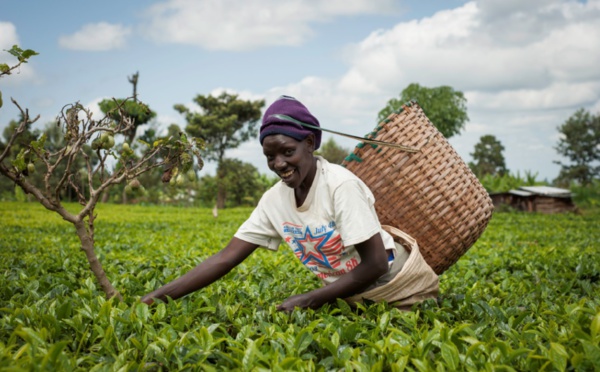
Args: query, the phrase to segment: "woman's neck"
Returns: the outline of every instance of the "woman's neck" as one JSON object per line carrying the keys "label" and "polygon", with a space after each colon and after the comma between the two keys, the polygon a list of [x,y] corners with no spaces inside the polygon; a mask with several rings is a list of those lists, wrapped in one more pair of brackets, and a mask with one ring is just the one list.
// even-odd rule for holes
{"label": "woman's neck", "polygon": [[302,206],[307,197],[309,193],[316,175],[317,167],[317,158],[313,157],[312,167],[305,178],[298,187],[294,189],[294,193],[296,202],[296,207]]}

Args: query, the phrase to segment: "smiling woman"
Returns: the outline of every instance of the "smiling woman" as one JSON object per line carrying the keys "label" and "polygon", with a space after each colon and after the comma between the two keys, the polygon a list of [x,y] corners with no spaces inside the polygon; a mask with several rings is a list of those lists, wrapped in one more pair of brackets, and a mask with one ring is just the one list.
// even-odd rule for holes
{"label": "smiling woman", "polygon": [[278,306],[278,310],[291,311],[295,308],[316,308],[340,298],[355,302],[366,291],[385,286],[387,295],[376,299],[394,301],[401,307],[429,298],[436,298],[438,291],[438,277],[421,257],[416,245],[409,251],[395,241],[390,234],[383,230],[375,211],[373,194],[361,180],[345,168],[332,164],[312,153],[320,147],[321,133],[319,122],[302,103],[291,97],[282,96],[266,110],[260,132],[260,140],[269,168],[283,180],[266,192],[249,218],[245,221],[225,248],[176,280],[143,297],[142,301],[150,304],[156,299],[175,299],[202,288],[222,277],[245,259],[260,246],[276,251],[283,240],[303,264],[323,282],[324,286],[309,292],[289,297]]}

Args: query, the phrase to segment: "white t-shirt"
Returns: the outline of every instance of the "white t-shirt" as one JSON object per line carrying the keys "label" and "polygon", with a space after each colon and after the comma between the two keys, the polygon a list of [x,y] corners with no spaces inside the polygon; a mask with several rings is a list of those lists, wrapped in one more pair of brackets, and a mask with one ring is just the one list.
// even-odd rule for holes
{"label": "white t-shirt", "polygon": [[311,188],[302,206],[296,207],[294,190],[280,181],[264,194],[256,208],[235,234],[236,238],[276,251],[282,240],[289,246],[301,262],[327,284],[332,283],[341,276],[355,268],[360,262],[360,256],[353,245],[367,240],[377,233],[381,233],[385,248],[395,250],[395,245],[391,236],[382,230],[374,208],[374,196],[365,184],[352,173],[343,167],[332,164],[317,156],[317,171]]}

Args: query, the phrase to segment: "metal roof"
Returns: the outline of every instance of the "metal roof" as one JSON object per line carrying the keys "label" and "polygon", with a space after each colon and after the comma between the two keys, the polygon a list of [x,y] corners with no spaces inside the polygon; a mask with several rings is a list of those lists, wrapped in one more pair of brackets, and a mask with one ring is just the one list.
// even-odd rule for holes
{"label": "metal roof", "polygon": [[508,191],[509,194],[520,196],[524,196],[524,197],[533,195],[533,193],[531,192],[526,191],[522,190],[517,190],[513,189]]}
{"label": "metal roof", "polygon": [[[572,197],[570,190],[553,187],[547,186],[521,186],[519,190],[533,194],[548,196],[557,197]],[[515,190],[510,190],[513,191]]]}

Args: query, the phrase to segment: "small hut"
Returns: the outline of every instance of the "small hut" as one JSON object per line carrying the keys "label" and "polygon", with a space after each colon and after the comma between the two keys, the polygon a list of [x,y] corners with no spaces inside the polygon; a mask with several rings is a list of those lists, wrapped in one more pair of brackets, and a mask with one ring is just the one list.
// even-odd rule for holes
{"label": "small hut", "polygon": [[575,211],[576,207],[573,202],[572,197],[572,193],[568,190],[554,187],[544,186],[524,186],[517,189],[507,191],[509,192],[491,193],[490,196],[496,209],[503,205],[507,205],[518,210],[530,212],[536,212],[548,214]]}

